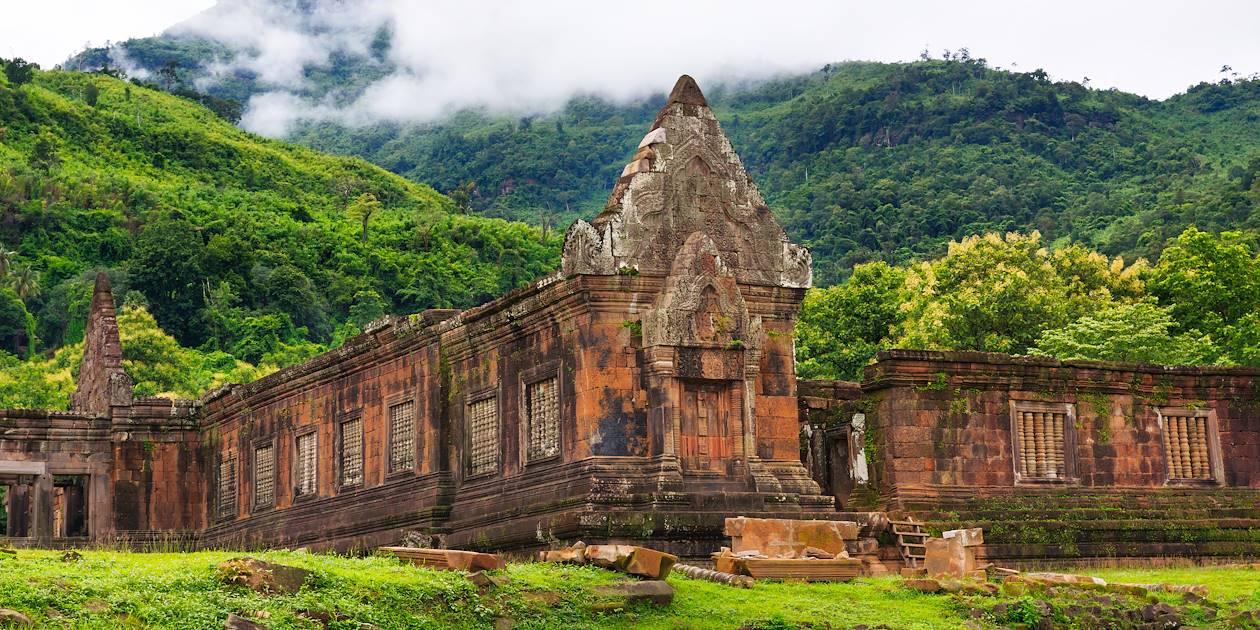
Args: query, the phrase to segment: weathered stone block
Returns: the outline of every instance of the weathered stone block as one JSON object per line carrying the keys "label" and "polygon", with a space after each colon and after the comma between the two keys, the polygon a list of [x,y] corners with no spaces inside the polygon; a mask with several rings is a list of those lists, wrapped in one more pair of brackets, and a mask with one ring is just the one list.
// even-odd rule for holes
{"label": "weathered stone block", "polygon": [[756,549],[771,557],[798,557],[808,547],[814,547],[835,555],[847,555],[844,541],[857,540],[859,529],[857,523],[849,521],[796,520],[786,519],[766,519],[740,517],[725,519],[725,533],[730,536],[734,552]]}
{"label": "weathered stone block", "polygon": [[983,533],[983,528],[969,528],[965,529],[950,530],[942,532],[942,538],[947,539],[958,538],[963,547],[972,547],[979,546],[984,544]]}

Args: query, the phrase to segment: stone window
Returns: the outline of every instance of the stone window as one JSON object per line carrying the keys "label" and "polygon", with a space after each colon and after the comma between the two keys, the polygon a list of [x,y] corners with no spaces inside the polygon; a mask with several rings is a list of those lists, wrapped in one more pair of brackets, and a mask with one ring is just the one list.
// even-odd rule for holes
{"label": "stone window", "polygon": [[1209,411],[1187,409],[1161,409],[1159,417],[1169,482],[1209,482],[1217,479],[1215,464],[1218,460],[1219,442],[1213,417]]}
{"label": "stone window", "polygon": [[467,407],[468,427],[469,475],[476,476],[493,472],[497,469],[499,458],[499,427],[497,409],[497,398],[489,397],[469,403]]}
{"label": "stone window", "polygon": [[219,468],[218,491],[218,513],[221,519],[234,518],[237,514],[237,507],[236,503],[237,495],[236,458],[227,458],[220,461]]}
{"label": "stone window", "polygon": [[1074,416],[1071,405],[1024,402],[1013,403],[1013,441],[1017,479],[1021,481],[1064,481],[1069,479],[1072,466],[1071,458],[1073,439],[1072,431]]}
{"label": "stone window", "polygon": [[341,486],[354,486],[362,484],[364,480],[363,457],[363,422],[361,416],[353,419],[342,422],[340,426],[341,432],[341,457],[340,464]]}
{"label": "stone window", "polygon": [[275,496],[275,487],[274,466],[275,462],[273,445],[268,444],[256,448],[254,452],[254,486],[255,490],[254,503],[255,509],[268,508],[274,506]]}
{"label": "stone window", "polygon": [[550,458],[559,454],[559,415],[558,380],[555,376],[526,385],[525,415],[528,438],[527,460],[532,461]]}
{"label": "stone window", "polygon": [[389,471],[396,472],[413,469],[415,465],[415,408],[414,401],[406,401],[389,407],[390,437],[389,442],[390,446]]}
{"label": "stone window", "polygon": [[315,495],[317,488],[317,433],[310,432],[296,437],[296,466],[294,472],[295,496]]}

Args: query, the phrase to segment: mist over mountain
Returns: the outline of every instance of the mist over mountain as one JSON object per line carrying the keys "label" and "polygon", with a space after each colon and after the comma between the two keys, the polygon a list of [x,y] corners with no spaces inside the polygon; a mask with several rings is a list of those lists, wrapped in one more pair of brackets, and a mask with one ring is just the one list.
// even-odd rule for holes
{"label": "mist over mountain", "polygon": [[353,0],[228,0],[162,35],[83,52],[66,65],[89,69],[109,63],[168,91],[199,92],[243,103],[242,127],[333,153],[357,156],[456,197],[462,210],[562,229],[572,218],[595,215],[680,69],[696,75],[737,150],[792,238],[812,248],[820,283],[842,280],[855,263],[871,260],[903,262],[941,254],[948,241],[984,231],[1039,230],[1051,242],[1079,241],[1111,255],[1156,257],[1167,239],[1191,224],[1209,229],[1260,228],[1254,184],[1260,150],[1260,82],[1230,71],[1163,101],[1032,71],[1003,70],[965,50],[929,52],[913,63],[826,63],[828,20],[844,23],[840,10],[810,3],[811,21],[776,17],[758,22],[707,3],[635,5],[633,19],[605,19],[599,29],[588,28],[591,10],[575,3],[517,6]]}
{"label": "mist over mountain", "polygon": [[[778,12],[775,18],[722,10],[721,3],[649,0],[635,5],[633,19],[574,0],[544,3],[424,2],[416,0],[226,0],[155,38],[129,41],[107,52],[133,76],[150,76],[170,59],[178,60],[182,73],[198,90],[235,98],[246,104],[241,126],[268,136],[283,136],[298,122],[333,122],[353,126],[381,123],[431,122],[471,106],[514,115],[554,112],[575,96],[596,95],[621,103],[666,89],[683,69],[703,80],[735,82],[815,68],[829,60],[834,45],[818,21],[841,20],[841,10],[827,2],[800,2],[797,11]],[[69,67],[99,62],[99,49],[70,61]],[[594,14],[607,13],[599,28],[587,28]],[[802,14],[814,15],[814,20],[795,19]],[[732,37],[733,33],[756,33],[749,37]],[[153,58],[155,45],[165,58]]]}

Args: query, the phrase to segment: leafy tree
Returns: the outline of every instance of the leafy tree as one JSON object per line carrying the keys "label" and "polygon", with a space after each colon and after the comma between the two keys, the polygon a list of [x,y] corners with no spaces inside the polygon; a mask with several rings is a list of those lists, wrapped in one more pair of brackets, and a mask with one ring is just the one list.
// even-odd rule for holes
{"label": "leafy tree", "polygon": [[61,153],[62,144],[60,138],[45,129],[37,138],[28,161],[31,168],[47,174],[60,167],[62,162]]}
{"label": "leafy tree", "polygon": [[376,291],[372,290],[358,291],[354,297],[354,303],[350,308],[348,321],[360,329],[364,328],[370,323],[384,316],[389,305]]}
{"label": "leafy tree", "polygon": [[843,284],[823,289],[812,289],[807,293],[796,329],[797,373],[804,378],[819,378],[861,380],[861,369],[878,350],[891,345],[890,334],[900,323],[903,317],[901,307],[906,298],[904,291],[906,270],[881,262],[857,265],[850,276]]}
{"label": "leafy tree", "polygon": [[1170,306],[1179,330],[1197,329],[1218,338],[1226,327],[1234,325],[1247,315],[1260,310],[1260,266],[1250,237],[1240,232],[1224,232],[1216,235],[1190,227],[1166,247],[1152,273],[1148,284],[1150,292],[1158,298],[1161,304]]}
{"label": "leafy tree", "polygon": [[1094,314],[1084,315],[1064,328],[1044,332],[1029,353],[1052,356],[1066,360],[1097,360],[1142,363],[1179,365],[1216,363],[1224,360],[1221,350],[1211,338],[1194,331],[1178,334],[1172,332],[1176,325],[1170,309],[1159,306],[1149,301],[1110,306]]}
{"label": "leafy tree", "polygon": [[84,90],[84,99],[87,104],[92,107],[96,107],[99,97],[99,88],[93,83],[88,83]]}
{"label": "leafy tree", "polygon": [[164,330],[168,331],[185,346],[198,346],[204,338],[204,332],[199,325],[204,296],[201,285],[203,245],[195,226],[183,219],[163,219],[147,225],[138,235],[128,267],[133,286],[144,294],[150,305],[154,316]]}
{"label": "leafy tree", "polygon": [[33,340],[29,338],[31,319],[23,303],[12,289],[5,287],[0,289],[0,350],[15,354],[28,347]]}
{"label": "leafy tree", "polygon": [[39,69],[38,64],[31,62],[27,62],[19,57],[6,61],[4,71],[7,79],[10,84],[15,87],[21,86],[31,81],[34,77],[35,71]]}
{"label": "leafy tree", "polygon": [[363,193],[354,200],[347,209],[347,213],[352,217],[360,221],[362,226],[361,242],[366,243],[368,238],[368,230],[371,217],[381,208],[381,204],[375,195],[371,193]]}

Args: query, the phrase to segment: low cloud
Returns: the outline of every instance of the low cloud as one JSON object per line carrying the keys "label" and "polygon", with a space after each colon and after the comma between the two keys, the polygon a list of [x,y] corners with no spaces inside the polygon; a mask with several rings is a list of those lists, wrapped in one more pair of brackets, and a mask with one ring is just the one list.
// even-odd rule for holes
{"label": "low cloud", "polygon": [[[297,121],[334,121],[351,125],[432,121],[465,107],[484,107],[495,112],[527,114],[554,111],[577,94],[597,94],[620,102],[668,90],[679,73],[691,73],[704,85],[715,82],[754,79],[819,67],[840,52],[833,35],[843,22],[842,4],[820,1],[789,1],[773,12],[744,12],[728,3],[704,0],[686,2],[650,0],[615,5],[573,0],[541,2],[502,2],[494,0],[228,0],[171,30],[171,34],[189,34],[216,40],[238,52],[209,66],[200,88],[242,72],[253,76],[267,90],[249,100],[242,125],[265,135],[283,135]],[[365,59],[383,75],[348,92],[336,89],[326,94],[308,78],[308,71],[329,67],[335,58],[345,54]]]}
{"label": "low cloud", "polygon": [[[1250,0],[1210,0],[1217,9],[1209,11],[1174,0],[1149,0],[1141,10],[1089,0],[1063,0],[1049,13],[1040,5],[988,0],[960,4],[926,0],[868,3],[845,0],[636,0],[615,3],[577,0],[222,0],[215,7],[170,30],[219,40],[238,53],[213,64],[199,87],[245,72],[265,88],[248,103],[242,125],[266,135],[281,135],[302,119],[360,125],[378,122],[428,122],[467,106],[520,114],[555,111],[577,94],[598,94],[619,102],[666,91],[679,74],[690,73],[705,86],[815,69],[827,63],[849,59],[912,60],[928,44],[936,57],[946,48],[966,48],[997,66],[1020,70],[1044,68],[1054,77],[1081,80],[1088,75],[1094,87],[1115,87],[1161,99],[1203,80],[1217,80],[1223,63],[1245,72],[1260,70],[1260,40],[1252,32],[1260,7]],[[330,90],[320,73],[345,55],[370,60],[363,75]]]}

